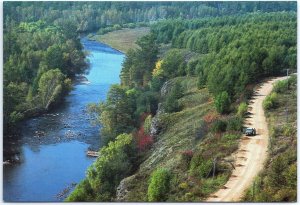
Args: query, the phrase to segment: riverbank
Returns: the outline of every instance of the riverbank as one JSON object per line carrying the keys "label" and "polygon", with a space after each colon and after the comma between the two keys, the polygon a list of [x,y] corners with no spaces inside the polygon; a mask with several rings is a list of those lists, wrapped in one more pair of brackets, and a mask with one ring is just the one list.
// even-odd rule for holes
{"label": "riverbank", "polygon": [[151,28],[147,27],[141,27],[132,29],[127,28],[107,33],[103,35],[92,35],[88,38],[91,40],[94,40],[108,45],[123,53],[127,53],[129,49],[133,49],[138,48],[138,45],[135,43],[137,39],[149,33]]}
{"label": "riverbank", "polygon": [[5,155],[12,154],[13,160],[7,161],[4,170],[3,184],[4,188],[3,199],[7,202],[29,202],[46,202],[62,201],[69,191],[72,191],[74,184],[82,180],[88,167],[92,164],[95,159],[85,155],[88,150],[98,150],[101,146],[99,131],[100,127],[91,123],[94,117],[87,113],[87,105],[90,103],[98,103],[106,99],[106,95],[111,85],[119,82],[119,75],[124,55],[106,45],[96,42],[89,41],[84,38],[82,42],[85,51],[92,53],[88,57],[91,67],[88,74],[79,77],[74,83],[74,87],[61,104],[48,112],[22,122],[18,128],[19,132],[17,136],[8,137],[4,146],[6,148]]}

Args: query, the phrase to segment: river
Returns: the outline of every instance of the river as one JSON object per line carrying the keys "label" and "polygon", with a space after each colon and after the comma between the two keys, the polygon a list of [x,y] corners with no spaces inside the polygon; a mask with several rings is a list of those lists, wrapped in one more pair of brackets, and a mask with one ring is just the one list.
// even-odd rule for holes
{"label": "river", "polygon": [[[59,107],[46,114],[28,120],[20,124],[18,140],[11,140],[10,146],[14,146],[20,152],[16,157],[20,159],[20,163],[11,165],[5,165],[3,171],[3,199],[7,202],[49,202],[62,201],[73,188],[75,184],[81,181],[85,176],[85,171],[95,159],[86,156],[86,150],[98,150],[100,146],[99,131],[100,127],[91,124],[91,116],[86,113],[86,106],[90,103],[95,103],[105,100],[110,84],[119,83],[119,75],[124,55],[116,50],[106,45],[83,38],[81,41],[84,47],[90,54],[88,58],[90,62],[90,70],[86,77],[90,83],[78,83]],[[58,194],[65,191],[65,194]]]}

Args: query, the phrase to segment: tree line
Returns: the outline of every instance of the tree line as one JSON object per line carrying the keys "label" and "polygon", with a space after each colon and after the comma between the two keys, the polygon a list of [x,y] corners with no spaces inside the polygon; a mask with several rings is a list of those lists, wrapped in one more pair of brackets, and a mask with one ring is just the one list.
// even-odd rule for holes
{"label": "tree line", "polygon": [[258,11],[266,12],[279,11],[296,11],[296,2],[4,2],[4,28],[12,22],[18,23],[23,22],[29,22],[41,20],[53,24],[58,24],[62,22],[69,21],[75,24],[78,32],[93,32],[99,29],[116,25],[122,25],[128,23],[153,22],[165,19],[174,19],[178,18],[187,19],[221,16],[237,14],[241,14]]}

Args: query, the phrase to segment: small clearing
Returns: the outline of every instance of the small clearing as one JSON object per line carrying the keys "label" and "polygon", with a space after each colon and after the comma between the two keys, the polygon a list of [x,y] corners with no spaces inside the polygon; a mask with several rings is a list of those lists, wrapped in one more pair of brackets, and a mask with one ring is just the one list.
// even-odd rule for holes
{"label": "small clearing", "polygon": [[148,34],[150,32],[150,28],[148,27],[141,27],[132,29],[127,28],[107,33],[103,35],[96,35],[92,37],[92,39],[99,41],[108,45],[124,53],[126,53],[129,49],[133,49],[138,48],[138,45],[135,43],[137,39],[143,36]]}

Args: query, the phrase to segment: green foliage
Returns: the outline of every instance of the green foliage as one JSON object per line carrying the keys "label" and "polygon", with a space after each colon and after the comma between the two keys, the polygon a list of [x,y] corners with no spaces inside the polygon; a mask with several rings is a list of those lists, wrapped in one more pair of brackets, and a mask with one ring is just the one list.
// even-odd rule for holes
{"label": "green foliage", "polygon": [[99,157],[97,159],[88,169],[86,179],[79,184],[71,194],[66,201],[111,201],[115,194],[116,188],[122,179],[130,173],[131,167],[130,158],[130,154],[132,147],[132,136],[128,134],[120,134],[113,143],[111,142],[106,146],[100,149]]}
{"label": "green foliage", "polygon": [[158,50],[158,46],[155,41],[153,35],[147,35],[136,41],[140,48],[133,50],[132,49],[128,51],[125,59],[123,63],[120,77],[121,79],[121,85],[124,87],[146,87],[150,81],[152,77],[152,71],[154,68],[157,60]]}
{"label": "green foliage", "polygon": [[297,186],[297,168],[296,164],[293,164],[289,166],[290,167],[286,169],[283,174],[284,178],[285,178],[287,187],[290,188],[294,189],[296,192]]}
{"label": "green foliage", "polygon": [[150,89],[155,92],[161,91],[160,90],[160,89],[162,86],[164,82],[165,81],[161,78],[155,77],[153,77],[149,84],[150,84]]}
{"label": "green foliage", "polygon": [[237,115],[241,116],[239,117],[244,117],[247,112],[248,108],[248,105],[244,102],[240,103],[240,104],[238,108]]}
{"label": "green foliage", "polygon": [[206,79],[203,73],[204,72],[200,72],[198,75],[198,88],[200,89],[204,87],[206,83]]}
{"label": "green foliage", "polygon": [[199,155],[194,155],[194,156],[191,161],[190,168],[190,174],[196,176],[200,178],[207,178],[211,172],[213,165],[212,160],[204,159],[204,157],[203,156],[198,154]]}
{"label": "green foliage", "polygon": [[286,80],[282,80],[277,82],[274,86],[273,91],[277,93],[286,93],[290,88],[292,86],[296,85],[297,80],[296,77],[296,76],[292,76],[290,77]]}
{"label": "green foliage", "polygon": [[181,51],[177,49],[173,49],[169,51],[168,52],[163,59],[161,66],[161,68],[163,72],[163,76],[168,79],[178,76],[181,76],[185,74],[185,62],[184,57],[182,51]]}
{"label": "green foliage", "polygon": [[159,168],[152,173],[149,184],[148,189],[147,195],[148,197],[148,201],[153,202],[158,202],[165,201],[167,198],[167,194],[169,190],[170,186],[170,183],[171,175],[170,171],[164,168]]}
{"label": "green foliage", "polygon": [[[85,55],[75,30],[74,33],[69,27],[67,30],[59,25],[54,25],[48,22],[41,20],[34,21],[28,19],[28,22],[7,22],[6,28],[4,32],[4,88],[5,94],[4,98],[8,98],[13,95],[20,96],[12,89],[11,85],[16,84],[21,85],[26,83],[26,89],[23,85],[18,89],[22,88],[22,96],[27,94],[26,98],[20,97],[20,101],[15,101],[12,99],[6,99],[3,101],[12,100],[12,104],[4,103],[4,130],[8,131],[7,126],[14,126],[10,118],[10,114],[14,119],[14,123],[23,118],[19,116],[28,117],[45,109],[47,110],[50,104],[57,103],[65,93],[71,89],[71,80],[63,81],[67,78],[72,78],[77,74],[82,74],[86,69],[88,65],[85,61]],[[53,69],[58,69],[63,76],[57,73],[48,72]],[[22,11],[20,6],[17,13]],[[13,4],[10,9],[14,9]],[[73,32],[72,35],[67,32]]]}
{"label": "green foliage", "polygon": [[277,93],[282,93],[287,92],[288,88],[288,80],[284,80],[282,81],[278,81],[274,86],[273,91]]}
{"label": "green foliage", "polygon": [[93,110],[99,114],[100,114],[100,122],[102,125],[101,133],[102,139],[103,144],[107,144],[109,141],[113,141],[119,134],[123,133],[127,133],[131,131],[133,127],[133,112],[134,106],[131,102],[126,92],[121,86],[117,85],[112,85],[108,93],[106,102],[98,104],[99,108]]}
{"label": "green foliage", "polygon": [[149,91],[144,91],[146,92],[141,92],[137,95],[136,102],[136,111],[135,115],[137,118],[143,113],[150,113],[154,114],[156,112],[159,96],[157,92]]}
{"label": "green foliage", "polygon": [[179,188],[182,189],[187,189],[188,188],[188,184],[186,182],[182,182],[184,183],[179,184]]}
{"label": "green foliage", "polygon": [[172,48],[190,49],[188,50],[201,54],[198,58],[189,62],[186,71],[191,75],[194,73],[198,75],[198,80],[199,88],[208,87],[209,91],[216,96],[225,90],[232,99],[236,98],[245,92],[247,85],[256,83],[258,80],[268,76],[272,76],[281,74],[283,70],[289,67],[295,69],[296,43],[296,14],[293,12],[277,12],[275,13],[257,13],[242,15],[200,19],[188,20],[170,20],[162,21],[152,26],[152,30],[156,35],[159,42],[172,42]]}
{"label": "green foliage", "polygon": [[282,129],[282,134],[286,137],[292,137],[296,135],[296,131],[297,132],[295,127],[291,125],[287,124],[283,126]]}
{"label": "green foliage", "polygon": [[221,120],[217,120],[215,121],[214,121],[211,127],[211,131],[216,132],[214,133],[222,132],[226,131],[227,123],[226,121]]}
{"label": "green foliage", "polygon": [[222,140],[225,142],[229,141],[233,141],[236,140],[240,138],[240,136],[233,134],[224,134],[226,135],[222,136]]}
{"label": "green foliage", "polygon": [[75,188],[73,192],[65,199],[65,201],[70,202],[85,202],[89,201],[92,202],[94,198],[94,194],[90,184],[87,179],[85,179],[79,183]]}
{"label": "green foliage", "polygon": [[227,121],[227,130],[230,131],[242,131],[243,125],[243,119],[241,117],[237,116],[232,116],[234,117],[230,117]]}
{"label": "green foliage", "polygon": [[277,94],[276,92],[272,92],[271,94],[267,96],[263,102],[263,108],[266,110],[268,110],[276,108],[276,107],[278,103],[278,99]]}
{"label": "green foliage", "polygon": [[58,100],[63,92],[63,88],[64,84],[63,85],[64,76],[59,69],[54,69],[56,70],[50,70],[43,74],[40,79],[39,82],[39,87],[38,92],[39,90],[39,95],[41,98],[42,106],[47,110],[51,104],[52,103]]}
{"label": "green foliage", "polygon": [[10,123],[14,124],[22,119],[23,119],[24,115],[22,113],[15,111],[14,111],[9,115]]}
{"label": "green foliage", "polygon": [[178,99],[180,99],[183,95],[183,91],[181,86],[179,82],[176,82],[174,86],[172,87],[170,92],[168,94],[165,101],[164,106],[165,111],[169,113],[174,112],[180,111],[181,107],[179,104]]}
{"label": "green foliage", "polygon": [[271,165],[270,170],[269,177],[270,175],[269,181],[268,179],[268,184],[272,187],[278,187],[278,188],[285,184],[284,181],[285,180],[283,176],[283,171],[287,168],[288,164],[287,160],[281,155],[274,159]]}
{"label": "green foliage", "polygon": [[17,107],[20,107],[21,104],[25,102],[26,98],[26,94],[28,89],[28,87],[26,83],[21,83],[19,84],[11,82],[6,86],[4,86],[4,111],[4,129],[15,124],[18,120],[22,119],[22,115],[23,116],[20,112],[21,110]]}
{"label": "green foliage", "polygon": [[218,112],[222,114],[227,113],[230,111],[230,107],[231,101],[229,96],[227,92],[225,91],[223,91],[223,92],[219,94],[215,97],[215,102],[214,100],[215,106]]}
{"label": "green foliage", "polygon": [[148,115],[147,118],[146,117],[143,127],[144,125],[144,130],[145,134],[149,135],[150,133],[150,129],[152,120],[152,116],[150,115]]}

